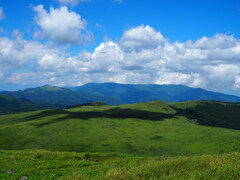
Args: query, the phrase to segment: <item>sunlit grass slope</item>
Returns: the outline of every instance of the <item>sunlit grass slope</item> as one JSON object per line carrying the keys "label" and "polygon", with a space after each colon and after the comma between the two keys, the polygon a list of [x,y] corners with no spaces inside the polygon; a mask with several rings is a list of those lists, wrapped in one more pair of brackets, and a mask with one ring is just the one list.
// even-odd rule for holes
{"label": "sunlit grass slope", "polygon": [[[57,151],[94,152],[113,152],[134,154],[141,155],[156,155],[160,156],[171,155],[212,154],[230,152],[240,152],[240,131],[236,130],[204,126],[191,121],[185,111],[183,112],[178,109],[187,109],[181,104],[168,104],[158,101],[153,102],[116,106],[110,106],[106,105],[98,106],[83,106],[70,109],[60,110],[47,110],[0,116],[0,149],[12,150],[17,149],[43,149]],[[205,115],[207,118],[208,113],[206,110]],[[191,102],[193,105],[197,102]]]}
{"label": "sunlit grass slope", "polygon": [[226,179],[236,180],[240,178],[240,153],[236,153],[216,155],[212,155],[183,157],[166,158],[153,157],[149,158],[112,153],[81,153],[51,152],[43,150],[26,150],[24,151],[0,151],[0,179],[3,180],[29,179],[40,180],[50,180],[54,179],[63,180],[86,180],[90,179],[105,180],[134,180],[139,179],[143,180],[148,179],[159,179],[166,180],[170,179],[187,180],[198,180],[203,179],[210,180],[228,180]]}

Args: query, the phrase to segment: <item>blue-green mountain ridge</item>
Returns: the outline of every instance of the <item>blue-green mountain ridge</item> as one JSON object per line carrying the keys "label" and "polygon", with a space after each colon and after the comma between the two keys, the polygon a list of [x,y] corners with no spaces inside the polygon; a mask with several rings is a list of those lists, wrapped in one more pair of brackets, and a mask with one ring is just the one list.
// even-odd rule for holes
{"label": "blue-green mountain ridge", "polygon": [[[0,106],[0,113],[28,111],[40,109],[53,108],[63,108],[75,106],[85,103],[89,103],[99,101],[106,103],[110,105],[117,105],[137,103],[160,100],[167,102],[179,102],[197,100],[207,100],[225,102],[231,102],[233,103],[240,102],[240,97],[209,91],[199,88],[192,88],[187,86],[181,85],[168,85],[146,84],[128,84],[106,83],[89,83],[82,86],[76,87],[59,87],[46,85],[41,87],[34,88],[30,88],[23,90],[9,92],[5,91],[0,92],[1,95],[6,95],[12,98],[5,98],[4,100],[2,96],[0,99],[0,103],[5,105]],[[6,104],[13,104],[13,99],[18,102],[19,110],[17,107],[11,108],[11,106],[6,106]],[[31,106],[26,104],[26,100],[28,104],[32,102]]]}

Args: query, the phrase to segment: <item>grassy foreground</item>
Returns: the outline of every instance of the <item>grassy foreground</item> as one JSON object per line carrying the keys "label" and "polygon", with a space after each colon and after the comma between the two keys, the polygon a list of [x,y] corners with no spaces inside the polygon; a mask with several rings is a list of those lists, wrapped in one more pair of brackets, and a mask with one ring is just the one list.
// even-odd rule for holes
{"label": "grassy foreground", "polygon": [[77,153],[53,152],[42,150],[27,150],[23,151],[0,151],[0,180],[13,180],[26,178],[30,180],[50,180],[54,179],[63,180],[94,179],[105,180],[103,179],[114,180],[159,179],[188,179],[200,180],[205,179],[228,180],[226,179],[236,180],[240,178],[240,153],[236,153],[217,155],[194,156],[188,157],[160,158],[154,157],[150,158],[133,156],[113,153]]}

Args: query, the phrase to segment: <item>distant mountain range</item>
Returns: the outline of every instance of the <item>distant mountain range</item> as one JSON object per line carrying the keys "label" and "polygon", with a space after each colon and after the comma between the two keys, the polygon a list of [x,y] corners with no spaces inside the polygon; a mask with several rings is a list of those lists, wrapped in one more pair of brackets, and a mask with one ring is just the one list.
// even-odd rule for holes
{"label": "distant mountain range", "polygon": [[[5,91],[0,92],[1,95],[8,95],[6,96],[1,96],[0,101],[0,112],[12,112],[29,111],[37,109],[54,108],[62,108],[74,106],[85,103],[100,101],[112,105],[116,105],[136,103],[159,100],[167,102],[177,102],[197,100],[209,100],[227,102],[240,102],[240,97],[213,92],[209,91],[199,88],[193,88],[182,85],[158,85],[154,84],[144,85],[127,84],[107,83],[89,83],[82,86],[76,87],[65,87],[65,88],[53,86],[46,85],[41,87],[34,88],[30,88],[23,90],[11,92]],[[6,106],[6,104],[12,104],[13,101],[18,101],[14,105]]]}
{"label": "distant mountain range", "polygon": [[[227,102],[240,102],[240,97],[209,91],[199,88],[192,88],[187,86],[181,85],[166,85],[148,84],[144,85],[140,84],[128,84],[106,83],[89,83],[80,87],[76,87],[68,88],[76,92],[84,92],[92,95],[99,96],[107,97],[113,99],[119,104],[126,104],[143,102],[159,100],[167,102],[179,102],[197,100],[209,100]],[[110,103],[113,104],[115,103]]]}

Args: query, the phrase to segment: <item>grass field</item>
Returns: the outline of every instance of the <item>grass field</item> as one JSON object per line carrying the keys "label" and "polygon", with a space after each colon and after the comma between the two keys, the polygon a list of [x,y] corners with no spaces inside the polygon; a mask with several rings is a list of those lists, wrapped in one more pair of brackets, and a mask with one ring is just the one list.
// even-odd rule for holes
{"label": "grass field", "polygon": [[105,180],[103,179],[112,180],[160,179],[165,180],[169,179],[188,180],[204,180],[202,179],[210,180],[238,180],[240,177],[240,153],[236,153],[206,156],[174,157],[175,158],[164,157],[150,157],[152,158],[134,156],[115,153],[81,153],[59,152],[53,152],[42,150],[26,150],[24,151],[0,151],[0,180],[7,180],[26,179],[33,180],[50,180],[54,179],[63,180],[79,180],[86,179]]}
{"label": "grass field", "polygon": [[[0,116],[0,149],[11,150],[34,149],[43,149],[55,151],[86,152],[113,152],[147,156],[165,156],[188,155],[217,154],[223,153],[240,152],[240,131],[231,129],[204,126],[192,121],[184,113],[188,112],[189,108],[185,105],[173,104],[168,104],[158,101],[153,102],[116,106],[83,106],[70,109],[54,110],[47,110]],[[199,108],[197,112],[201,111],[206,118],[213,118],[212,111],[203,111]],[[191,108],[198,106],[201,107],[202,101],[196,102],[188,102],[188,106],[192,103]],[[240,119],[235,119],[230,123],[235,123],[237,128]],[[224,103],[223,106],[233,106],[233,104]],[[179,109],[185,110],[183,114],[178,113]],[[220,115],[219,122],[217,120],[214,125],[218,123],[222,123]],[[234,108],[236,111],[235,116],[238,112],[238,108]],[[218,108],[214,102],[213,106]],[[231,110],[230,117],[233,113]]]}

